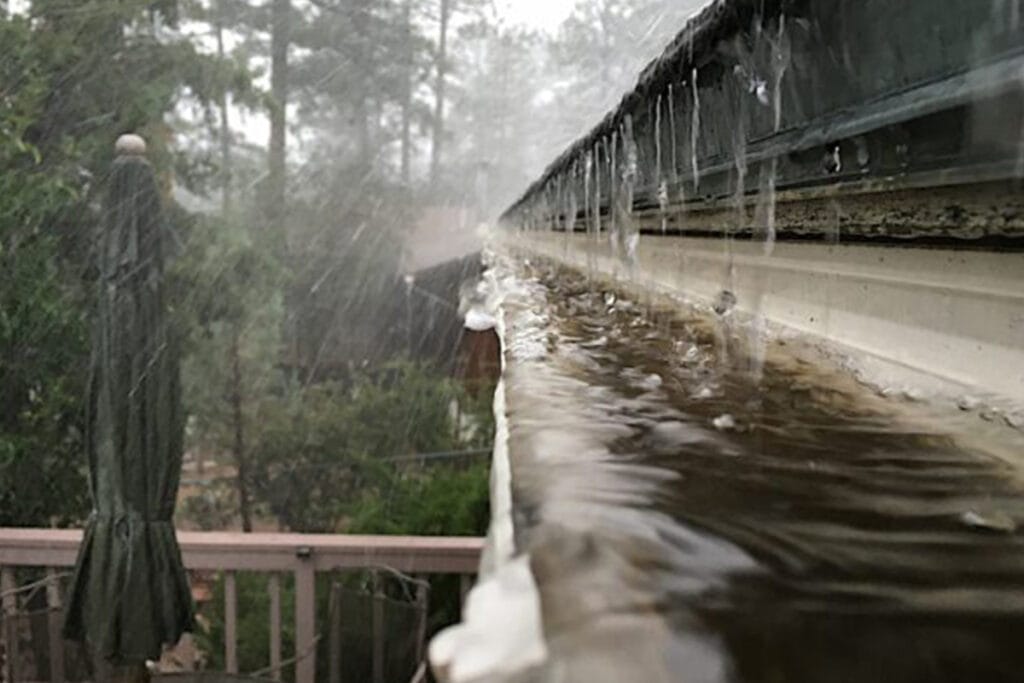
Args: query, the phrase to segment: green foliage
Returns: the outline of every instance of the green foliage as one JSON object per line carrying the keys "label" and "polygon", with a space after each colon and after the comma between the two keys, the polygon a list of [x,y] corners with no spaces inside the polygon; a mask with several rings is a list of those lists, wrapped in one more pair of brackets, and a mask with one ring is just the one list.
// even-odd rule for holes
{"label": "green foliage", "polygon": [[[493,439],[487,400],[472,401],[448,381],[421,365],[397,361],[371,372],[357,372],[347,381],[293,389],[262,401],[253,433],[256,440],[253,468],[256,494],[287,528],[308,532],[343,530],[350,533],[408,535],[483,535],[488,519],[488,458],[478,455],[468,465],[430,464],[392,460],[387,456],[484,446]],[[238,575],[239,622],[239,666],[244,673],[262,670],[269,662],[266,576]],[[223,583],[221,579],[202,619],[209,626],[199,636],[199,644],[209,657],[209,668],[223,669]],[[458,618],[459,590],[457,577],[433,577],[428,628],[431,633]],[[360,573],[318,577],[318,631],[325,632],[328,615],[329,581],[341,579],[348,584],[366,579]],[[293,593],[283,585],[285,653],[292,651]],[[470,413],[463,421],[476,421],[478,428],[457,430],[449,405],[456,397]]]}
{"label": "green foliage", "polygon": [[[262,402],[282,389],[283,373],[277,368],[282,356],[283,270],[264,244],[260,243],[235,217],[221,218],[206,217],[195,220],[183,255],[174,269],[180,294],[176,309],[180,327],[191,331],[182,368],[184,394],[189,420],[187,432],[188,448],[230,454],[237,474],[234,485],[237,497],[233,502],[247,531],[253,526],[249,491],[245,488],[248,457]],[[207,489],[201,499],[190,500],[182,514],[206,529],[216,519],[226,519],[222,491]]]}
{"label": "green foliage", "polygon": [[489,462],[485,456],[469,467],[434,466],[418,470],[393,470],[390,474],[390,488],[385,495],[364,501],[355,511],[348,527],[349,533],[364,534],[442,536],[480,536],[485,533],[489,512],[488,480]]}
{"label": "green foliage", "polygon": [[[234,451],[241,432],[250,467],[243,477],[259,505],[291,530],[405,534],[482,534],[487,517],[487,458],[469,466],[393,460],[423,453],[456,452],[488,444],[490,437],[487,406],[477,410],[455,385],[426,366],[408,362],[361,365],[393,355],[379,343],[380,319],[394,324],[394,310],[380,306],[393,298],[401,267],[400,239],[417,218],[408,203],[413,193],[396,179],[402,133],[411,129],[414,157],[431,127],[436,70],[448,72],[449,100],[459,99],[464,84],[478,90],[509,61],[504,53],[489,72],[463,84],[462,54],[452,46],[443,58],[433,43],[437,3],[412,2],[408,18],[400,1],[344,3],[327,0],[293,13],[293,96],[303,139],[318,139],[303,179],[289,195],[289,255],[275,254],[247,226],[264,222],[244,209],[257,201],[243,187],[263,174],[262,150],[232,141],[237,216],[190,218],[171,212],[185,247],[167,276],[173,278],[172,315],[185,341],[184,384],[191,444],[220,454]],[[83,454],[83,409],[95,235],[100,225],[99,204],[117,135],[130,131],[145,135],[166,195],[173,184],[207,195],[220,182],[216,108],[228,92],[235,107],[264,105],[251,79],[265,53],[270,3],[235,0],[33,0],[29,18],[0,14],[0,432],[0,526],[80,523],[89,509]],[[241,669],[252,671],[267,665],[266,577],[239,575]],[[243,41],[226,60],[203,54],[210,46],[162,27],[179,21],[220,22]],[[210,631],[200,638],[215,668],[223,668],[223,594],[220,586],[207,612]],[[283,335],[302,316],[327,323],[322,334],[310,334],[304,366]],[[434,624],[451,620],[458,599],[455,583],[436,583]],[[486,101],[473,115],[480,136],[486,136],[488,115],[529,93],[521,86],[513,96]],[[356,362],[346,365],[322,352],[339,335]],[[291,590],[285,580],[285,652],[291,651]],[[476,414],[477,429],[467,429],[451,408]],[[224,521],[225,509],[203,499],[195,505]],[[512,147],[512,136],[472,143]],[[306,371],[302,385],[291,374],[297,366]],[[457,3],[463,14],[481,2]],[[474,155],[471,143],[463,152],[467,166]]]}
{"label": "green foliage", "polygon": [[37,234],[20,243],[8,236],[0,245],[0,526],[64,524],[85,518],[88,492],[81,453],[83,431],[81,405],[83,393],[86,351],[84,325],[79,310],[61,286],[53,241]]}
{"label": "green foliage", "polygon": [[170,166],[164,115],[176,107],[182,92],[204,104],[226,86],[240,90],[245,81],[234,69],[198,54],[191,42],[157,39],[156,16],[174,20],[175,2],[88,0],[71,3],[64,0],[34,0],[30,18],[0,14],[0,232],[0,524],[43,525],[81,521],[88,510],[82,443],[84,388],[88,357],[87,332],[92,286],[88,281],[99,218],[97,208],[117,135],[131,130],[149,137],[152,157],[163,170]]}
{"label": "green foliage", "polygon": [[[194,441],[213,448],[230,449],[232,441],[230,396],[237,389],[242,393],[247,431],[256,419],[256,400],[272,391],[280,381],[277,368],[281,355],[281,331],[283,308],[281,290],[284,274],[277,260],[233,219],[204,218],[197,221],[191,231],[183,257],[174,267],[181,297],[178,306],[180,325],[190,331],[183,368],[183,383],[188,412],[193,418],[190,431]],[[238,350],[241,386],[234,386],[232,355]]]}
{"label": "green foliage", "polygon": [[[456,451],[467,447],[456,428],[451,409],[452,402],[461,395],[454,385],[421,366],[409,363],[391,363],[372,373],[357,372],[347,381],[311,386],[265,402],[259,420],[261,426],[253,457],[253,488],[281,523],[291,530],[309,532],[339,531],[347,527],[345,522],[363,514],[362,528],[369,530],[371,520],[392,512],[391,501],[421,493],[393,459],[423,453]],[[440,519],[435,516],[431,523],[438,530],[456,518]],[[405,522],[396,516],[390,532],[398,533]],[[405,512],[407,520],[418,522],[411,508]],[[468,526],[463,518],[457,523],[464,529]],[[454,533],[452,529],[434,533]]]}
{"label": "green foliage", "polygon": [[[23,236],[37,233],[48,219],[61,212],[69,202],[79,197],[79,188],[74,187],[74,170],[63,159],[74,149],[71,142],[55,143],[51,139],[46,146],[39,145],[35,131],[46,110],[52,79],[47,64],[28,21],[22,18],[0,19],[0,45],[4,45],[4,58],[0,63],[0,178],[0,234],[4,239],[4,248],[10,252],[15,235]],[[43,153],[60,146],[62,161],[57,164]]]}
{"label": "green foliage", "polygon": [[0,63],[0,84],[17,84],[17,88],[0,86],[0,526],[64,523],[83,518],[87,510],[87,488],[80,451],[83,430],[81,404],[83,392],[86,354],[84,317],[80,298],[70,293],[61,272],[60,245],[56,237],[45,232],[46,223],[76,197],[67,168],[49,169],[38,146],[29,138],[49,94],[45,70],[41,66],[29,23],[22,19],[0,20],[0,45],[4,45],[4,59]]}

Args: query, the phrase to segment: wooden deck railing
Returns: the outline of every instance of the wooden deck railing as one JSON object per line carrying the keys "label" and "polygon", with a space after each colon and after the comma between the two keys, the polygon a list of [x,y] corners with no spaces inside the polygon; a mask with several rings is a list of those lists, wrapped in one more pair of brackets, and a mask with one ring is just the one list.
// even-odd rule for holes
{"label": "wooden deck railing", "polygon": [[[279,680],[282,667],[281,636],[281,573],[290,572],[294,577],[295,603],[295,683],[313,683],[316,670],[316,572],[388,568],[409,574],[457,574],[466,577],[476,573],[483,539],[473,538],[357,536],[289,534],[285,533],[179,532],[178,538],[187,570],[217,570],[225,573],[225,660],[228,673],[237,673],[237,625],[238,611],[235,573],[243,570],[269,573],[270,671]],[[28,529],[0,529],[0,592],[4,614],[11,614],[18,608],[14,572],[15,567],[42,567],[54,572],[73,567],[83,534],[77,530]],[[47,590],[50,607],[60,607],[59,590]],[[61,647],[60,637],[51,638],[51,647]],[[54,662],[63,659],[54,653]]]}

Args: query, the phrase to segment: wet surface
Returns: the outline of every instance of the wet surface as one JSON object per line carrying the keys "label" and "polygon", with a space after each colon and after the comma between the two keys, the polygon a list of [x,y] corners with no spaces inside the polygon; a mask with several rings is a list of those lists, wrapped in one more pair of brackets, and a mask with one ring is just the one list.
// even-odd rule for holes
{"label": "wet surface", "polygon": [[1024,538],[1016,528],[1024,518],[1020,469],[960,437],[960,420],[878,396],[837,369],[805,363],[778,340],[753,353],[748,332],[712,311],[689,314],[625,299],[575,274],[534,267],[516,280],[517,293],[507,299],[508,396],[518,549],[531,554],[552,660],[531,679],[570,681],[912,682],[1024,681]]}

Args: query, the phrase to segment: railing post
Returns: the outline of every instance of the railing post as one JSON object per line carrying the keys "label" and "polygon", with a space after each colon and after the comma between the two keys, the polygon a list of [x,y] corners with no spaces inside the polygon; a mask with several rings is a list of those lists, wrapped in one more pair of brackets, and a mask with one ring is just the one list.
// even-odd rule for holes
{"label": "railing post", "polygon": [[18,632],[16,619],[17,607],[16,581],[13,568],[3,566],[0,570],[0,593],[3,597],[1,601],[5,651],[6,655],[4,673],[6,681],[15,681],[18,673],[17,662],[19,658],[18,651]]}
{"label": "railing post", "polygon": [[424,650],[426,634],[429,601],[428,597],[430,588],[423,577],[416,577],[421,580],[416,587],[415,603],[418,611],[417,622],[416,659],[418,666],[424,662]]}
{"label": "railing post", "polygon": [[316,670],[316,634],[315,569],[307,549],[300,549],[298,564],[295,570],[295,644],[296,651],[295,683],[314,683]]}
{"label": "railing post", "polygon": [[57,570],[53,568],[46,569],[47,577],[47,602],[49,609],[47,617],[50,665],[50,683],[64,683],[65,679],[64,660],[64,643],[61,626],[62,616],[62,601],[60,580]]}
{"label": "railing post", "polygon": [[380,575],[376,570],[372,575],[372,683],[384,683],[384,603],[383,586]]}
{"label": "railing post", "polygon": [[280,575],[272,572],[268,580],[268,588],[270,600],[270,656],[271,676],[273,680],[280,681],[282,677],[281,669],[282,665],[281,604],[281,596]]}
{"label": "railing post", "polygon": [[329,606],[330,631],[328,652],[329,660],[329,683],[341,683],[341,611],[342,587],[337,583],[332,582]]}
{"label": "railing post", "polygon": [[238,674],[237,642],[237,588],[236,573],[228,570],[225,574],[225,658],[226,671],[230,674]]}

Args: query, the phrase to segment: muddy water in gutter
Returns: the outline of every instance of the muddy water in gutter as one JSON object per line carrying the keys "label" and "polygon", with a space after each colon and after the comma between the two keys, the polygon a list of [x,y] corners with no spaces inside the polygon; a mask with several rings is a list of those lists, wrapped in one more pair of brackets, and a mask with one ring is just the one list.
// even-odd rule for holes
{"label": "muddy water in gutter", "polygon": [[572,272],[534,266],[517,274],[506,308],[508,354],[507,387],[518,550],[529,553],[539,589],[550,660],[525,680],[564,681],[717,681],[806,683],[1024,681],[1024,540],[1015,525],[1024,518],[1019,468],[953,435],[962,424],[874,394],[837,368],[800,361],[781,343],[771,343],[760,368],[725,316],[631,302]]}

